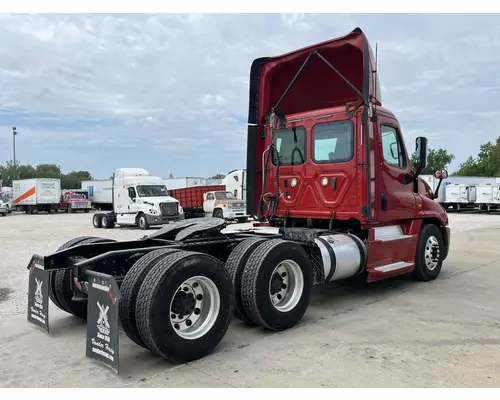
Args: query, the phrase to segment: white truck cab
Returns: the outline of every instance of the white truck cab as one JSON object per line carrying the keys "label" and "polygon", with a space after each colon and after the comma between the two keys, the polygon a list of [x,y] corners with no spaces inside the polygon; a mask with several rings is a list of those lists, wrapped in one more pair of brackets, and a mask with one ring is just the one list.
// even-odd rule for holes
{"label": "white truck cab", "polygon": [[203,210],[206,216],[212,216],[228,220],[236,219],[240,222],[244,222],[247,220],[248,216],[246,212],[245,201],[236,199],[231,191],[211,191],[204,194]]}
{"label": "white truck cab", "polygon": [[113,228],[115,223],[119,225],[138,226],[142,229],[146,229],[150,226],[159,225],[184,218],[184,212],[178,200],[168,195],[167,189],[162,178],[154,176],[144,169],[134,168],[123,168],[116,170],[113,179],[113,213],[96,213],[94,216],[94,227]]}

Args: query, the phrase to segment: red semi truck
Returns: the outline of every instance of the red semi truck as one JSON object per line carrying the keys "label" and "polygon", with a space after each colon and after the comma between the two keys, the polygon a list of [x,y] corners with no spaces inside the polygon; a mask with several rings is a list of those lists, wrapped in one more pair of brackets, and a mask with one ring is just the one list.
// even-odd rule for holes
{"label": "red semi truck", "polygon": [[246,222],[248,218],[246,214],[245,201],[241,200],[235,199],[233,193],[226,190],[226,185],[208,185],[206,186],[198,186],[169,190],[169,194],[180,202],[185,214],[185,218],[202,217],[214,217],[226,220],[236,220],[240,223]]}
{"label": "red semi truck", "polygon": [[[307,310],[313,285],[353,278],[370,282],[408,273],[418,281],[431,281],[438,277],[451,244],[446,210],[433,200],[436,195],[418,175],[427,163],[427,139],[416,138],[417,163],[412,166],[399,122],[392,112],[383,107],[372,49],[359,27],[345,36],[275,57],[256,59],[251,66],[247,146],[247,207],[250,215],[258,215],[262,228],[221,233],[227,222],[218,218],[201,218],[176,222],[138,240],[122,241],[91,237],[78,237],[62,245],[57,252],[43,256],[34,254],[30,262],[31,273],[30,288],[36,287],[34,276],[48,288],[48,296],[60,308],[87,321],[87,354],[104,362],[116,357],[117,345],[104,354],[92,335],[95,326],[103,323],[106,312],[106,334],[115,334],[120,321],[126,334],[139,345],[175,362],[184,362],[200,358],[214,349],[226,332],[233,314],[246,323],[275,331],[287,329],[297,324]],[[36,315],[27,315],[30,321],[48,329],[48,320]],[[446,179],[447,171],[435,171],[437,179]],[[109,294],[94,300],[99,289]],[[30,305],[36,300],[36,292],[31,289]]]}

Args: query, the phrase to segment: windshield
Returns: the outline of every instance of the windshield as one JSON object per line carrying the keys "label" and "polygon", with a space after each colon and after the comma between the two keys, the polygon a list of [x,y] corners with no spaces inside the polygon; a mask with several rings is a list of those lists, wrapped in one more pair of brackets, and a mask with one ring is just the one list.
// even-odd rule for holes
{"label": "windshield", "polygon": [[70,195],[69,198],[74,199],[82,199],[85,197],[82,195]]}
{"label": "windshield", "polygon": [[215,196],[217,200],[223,200],[230,199],[234,199],[234,197],[232,193],[230,192],[215,192]]}
{"label": "windshield", "polygon": [[165,185],[140,185],[138,186],[137,187],[137,193],[139,197],[153,197],[168,196],[168,194],[167,189]]}

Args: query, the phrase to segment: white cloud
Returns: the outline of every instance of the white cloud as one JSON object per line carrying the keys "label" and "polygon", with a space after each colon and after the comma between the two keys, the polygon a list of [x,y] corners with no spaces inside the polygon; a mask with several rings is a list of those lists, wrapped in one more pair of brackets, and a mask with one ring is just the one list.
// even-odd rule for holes
{"label": "white cloud", "polygon": [[[427,132],[431,147],[448,147],[457,157],[457,163],[482,143],[498,137],[497,124],[490,111],[500,107],[498,93],[500,86],[497,69],[500,58],[500,17],[493,15],[474,16],[420,15],[336,15],[288,14],[253,15],[203,14],[43,15],[9,15],[0,19],[0,91],[0,143],[10,143],[10,124],[18,127],[19,158],[26,163],[49,162],[49,158],[70,168],[88,169],[98,175],[108,176],[116,167],[133,164],[178,175],[213,174],[244,166],[250,65],[254,58],[275,55],[344,34],[359,25],[366,32],[373,46],[379,42],[379,68],[385,106],[395,111],[405,132],[412,137],[415,132]],[[10,145],[0,145],[0,160],[10,159]]]}

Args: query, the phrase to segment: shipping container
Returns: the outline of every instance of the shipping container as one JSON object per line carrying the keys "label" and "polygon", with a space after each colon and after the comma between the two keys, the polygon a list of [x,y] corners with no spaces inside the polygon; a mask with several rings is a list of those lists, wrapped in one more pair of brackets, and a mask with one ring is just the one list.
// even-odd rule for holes
{"label": "shipping container", "polygon": [[19,211],[24,211],[29,214],[40,211],[46,211],[50,213],[56,209],[56,204],[58,204],[60,200],[60,179],[40,178],[31,178],[33,179],[13,180],[13,200],[12,202],[14,210]]}

